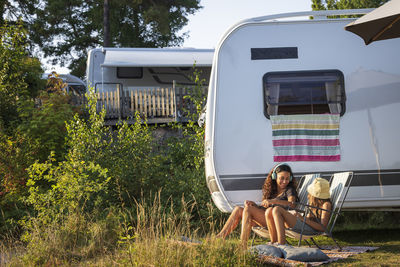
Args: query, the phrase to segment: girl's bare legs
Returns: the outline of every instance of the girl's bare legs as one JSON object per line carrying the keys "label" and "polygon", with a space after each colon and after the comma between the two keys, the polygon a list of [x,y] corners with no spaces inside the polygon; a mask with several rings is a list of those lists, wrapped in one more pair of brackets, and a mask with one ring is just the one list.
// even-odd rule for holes
{"label": "girl's bare legs", "polygon": [[265,217],[268,230],[270,237],[270,242],[273,243],[277,242],[277,232],[273,216],[273,207],[269,207],[265,212]]}
{"label": "girl's bare legs", "polygon": [[297,218],[297,217],[281,207],[277,206],[273,208],[272,213],[276,228],[278,243],[280,244],[284,244],[286,243],[285,232],[285,223],[288,227],[292,227],[296,224]]}
{"label": "girl's bare legs", "polygon": [[230,216],[220,232],[216,235],[216,237],[223,238],[225,239],[237,226],[241,220],[242,219],[243,209],[242,207],[236,206],[232,212]]}
{"label": "girl's bare legs", "polygon": [[251,231],[251,227],[256,225],[257,224],[261,225],[262,226],[266,226],[265,216],[264,214],[264,210],[259,208],[255,206],[246,206],[243,211],[242,220],[241,240],[243,248],[247,248],[247,242],[249,238]]}

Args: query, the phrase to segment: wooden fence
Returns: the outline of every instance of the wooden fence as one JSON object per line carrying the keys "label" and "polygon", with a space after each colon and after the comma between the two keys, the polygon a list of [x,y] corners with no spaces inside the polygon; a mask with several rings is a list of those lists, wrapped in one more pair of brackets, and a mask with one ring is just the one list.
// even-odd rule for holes
{"label": "wooden fence", "polygon": [[[136,112],[138,112],[141,118],[146,120],[148,124],[159,123],[164,123],[176,121],[188,121],[187,115],[194,113],[196,108],[192,102],[188,100],[185,96],[190,95],[194,89],[189,87],[185,88],[178,87],[172,88],[154,88],[144,89],[122,90],[117,86],[115,89],[107,92],[96,93],[97,97],[97,111],[100,112],[103,108],[106,110],[105,121],[107,125],[114,125],[120,120],[127,120],[129,124],[134,122]],[[201,94],[205,95],[208,88],[201,88]],[[80,101],[75,101],[75,103],[83,103],[83,99]]]}

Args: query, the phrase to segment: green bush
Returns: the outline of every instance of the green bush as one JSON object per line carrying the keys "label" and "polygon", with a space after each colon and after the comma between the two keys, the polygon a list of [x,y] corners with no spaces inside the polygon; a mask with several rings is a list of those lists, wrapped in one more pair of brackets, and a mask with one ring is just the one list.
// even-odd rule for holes
{"label": "green bush", "polygon": [[[25,194],[19,194],[19,199],[25,199],[22,207],[27,216],[20,222],[25,231],[23,238],[27,245],[25,262],[31,261],[37,264],[57,263],[58,261],[71,263],[84,261],[101,252],[103,246],[107,252],[117,248],[117,241],[137,239],[145,228],[150,231],[161,231],[156,239],[170,238],[180,233],[188,235],[213,232],[221,215],[213,206],[205,183],[203,155],[204,129],[194,122],[204,103],[204,95],[198,91],[201,85],[193,89],[191,96],[186,99],[196,106],[197,114],[189,114],[191,120],[185,124],[171,124],[170,128],[179,134],[161,141],[154,138],[154,132],[159,126],[150,127],[136,114],[136,124],[119,123],[114,129],[106,127],[104,121],[105,111],[96,113],[96,98],[92,93],[88,95],[88,102],[83,113],[72,108],[68,103],[68,97],[60,90],[53,89],[63,87],[53,84],[47,92],[43,92],[40,96],[41,105],[37,107],[30,102],[26,101],[21,123],[17,132],[22,133],[21,138],[29,138],[28,147],[21,151],[19,162],[26,158],[26,164],[21,168],[22,178],[26,184]],[[157,211],[163,218],[155,216],[151,211],[148,217],[136,211],[146,203],[150,203],[156,193],[158,201]],[[7,142],[9,154],[24,143]],[[157,228],[157,220],[161,220],[167,228]],[[203,261],[207,254],[200,253],[199,263]],[[96,236],[102,236],[101,243],[96,241]],[[149,209],[156,207],[153,202]],[[28,215],[29,208],[34,209]]]}
{"label": "green bush", "polygon": [[7,133],[12,132],[19,119],[19,109],[24,106],[23,102],[27,100],[36,97],[39,91],[45,85],[41,78],[42,70],[38,59],[30,56],[27,50],[28,46],[27,34],[21,21],[14,25],[9,25],[6,23],[0,27],[0,130]]}
{"label": "green bush", "polygon": [[15,232],[18,228],[15,222],[19,220],[28,212],[30,212],[30,206],[23,203],[23,199],[28,194],[26,184],[28,177],[28,168],[35,162],[41,163],[45,162],[53,150],[55,160],[59,161],[64,158],[67,150],[67,146],[65,140],[67,134],[65,122],[71,120],[75,114],[80,112],[79,107],[74,107],[69,104],[71,98],[63,92],[61,84],[53,84],[47,87],[51,93],[43,90],[35,100],[29,98],[19,101],[18,115],[19,117],[18,121],[14,121],[14,128],[9,131],[0,131],[0,202],[4,220],[0,220],[0,228],[2,233]]}
{"label": "green bush", "polygon": [[18,127],[18,131],[31,140],[31,144],[32,148],[35,152],[35,159],[43,163],[49,156],[52,150],[55,154],[55,158],[59,161],[65,157],[67,150],[66,138],[67,134],[66,123],[72,120],[75,114],[80,114],[81,112],[79,107],[75,107],[70,104],[70,100],[71,96],[68,95],[59,88],[51,88],[57,90],[51,93],[42,92],[36,101],[40,101],[40,105],[36,107],[33,104],[25,108],[25,112],[29,114]]}

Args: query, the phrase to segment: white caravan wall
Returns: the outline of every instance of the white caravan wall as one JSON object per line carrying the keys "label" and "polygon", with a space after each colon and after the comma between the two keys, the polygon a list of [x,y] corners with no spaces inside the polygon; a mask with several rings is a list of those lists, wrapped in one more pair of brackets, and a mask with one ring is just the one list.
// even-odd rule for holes
{"label": "white caravan wall", "polygon": [[[238,28],[223,41],[217,55],[217,67],[214,136],[214,164],[217,175],[266,174],[273,165],[272,135],[271,122],[263,115],[263,90],[262,77],[266,72],[282,71],[321,70],[336,69],[342,71],[345,79],[346,111],[340,122],[341,161],[337,162],[289,162],[295,172],[395,169],[400,167],[398,133],[400,129],[398,116],[400,109],[400,95],[397,90],[400,86],[399,64],[400,60],[400,40],[389,40],[365,46],[361,38],[344,30],[344,26],[353,20],[325,20],[318,22],[310,20],[299,22],[275,22],[246,25]],[[250,48],[298,47],[298,59],[251,60]],[[246,199],[261,198],[261,190],[255,191],[228,191],[227,196],[233,203],[240,204]],[[399,198],[398,190],[387,186],[384,192],[377,190],[371,191],[371,197],[377,197],[381,194],[387,197]]]}

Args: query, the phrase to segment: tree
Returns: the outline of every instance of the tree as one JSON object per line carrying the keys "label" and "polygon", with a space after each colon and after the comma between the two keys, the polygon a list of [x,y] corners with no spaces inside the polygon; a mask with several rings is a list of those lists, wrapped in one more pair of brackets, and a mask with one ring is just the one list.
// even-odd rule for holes
{"label": "tree", "polygon": [[43,0],[41,5],[37,8],[35,21],[31,26],[32,40],[40,46],[45,57],[53,57],[52,64],[59,63],[63,66],[68,64],[72,74],[82,77],[85,69],[87,49],[102,46],[104,29],[103,21],[104,1],[109,3],[110,37],[111,46],[120,47],[156,47],[179,46],[183,41],[187,34],[178,32],[188,23],[187,16],[200,8],[199,0],[133,0],[108,1],[100,0],[72,0],[68,1],[56,0]]}
{"label": "tree", "polygon": [[28,45],[27,34],[23,26],[21,20],[14,25],[7,25],[7,23],[0,27],[0,130],[6,130],[13,128],[11,125],[19,119],[19,109],[21,109],[27,99],[33,99],[43,85],[41,78],[42,71],[39,60],[30,56],[27,50]]}
{"label": "tree", "polygon": [[27,21],[31,19],[34,12],[36,6],[39,0],[0,0],[0,26],[5,24],[5,20],[14,22],[18,20],[18,19],[22,19],[23,21]]}
{"label": "tree", "polygon": [[315,10],[346,9],[350,9],[371,8],[375,8],[380,6],[388,1],[389,0],[324,0],[312,0],[312,9]]}
{"label": "tree", "polygon": [[103,25],[104,31],[103,36],[103,46],[105,47],[109,47],[111,43],[110,36],[110,29],[109,12],[110,12],[109,7],[109,0],[104,0],[103,17]]}

